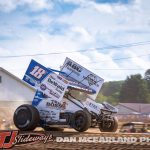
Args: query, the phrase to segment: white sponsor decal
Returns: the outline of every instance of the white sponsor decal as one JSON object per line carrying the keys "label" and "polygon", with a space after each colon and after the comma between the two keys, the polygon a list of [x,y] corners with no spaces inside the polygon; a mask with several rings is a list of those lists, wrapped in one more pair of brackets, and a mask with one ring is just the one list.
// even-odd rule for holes
{"label": "white sponsor decal", "polygon": [[56,100],[60,102],[62,99],[65,93],[65,91],[68,85],[68,83],[65,79],[54,73],[52,73],[48,75],[42,82],[41,86],[39,87],[42,92],[43,90],[44,95],[45,94],[52,99]]}
{"label": "white sponsor decal", "polygon": [[54,120],[57,121],[59,120],[59,116],[60,112],[59,110],[53,110],[55,109],[51,110],[50,109],[48,110],[44,110],[40,109],[42,110],[39,109],[40,117],[41,119],[46,121],[46,122]]}
{"label": "white sponsor decal", "polygon": [[96,93],[92,95],[88,95],[93,99],[95,99],[104,81],[102,78],[96,75],[90,71],[80,65],[72,60],[68,58],[67,57],[62,67],[61,71],[65,72],[67,75],[75,80],[80,84],[87,86],[87,87],[92,89],[97,92]]}
{"label": "white sponsor decal", "polygon": [[66,107],[67,103],[65,102],[60,103],[60,102],[54,100],[50,100],[52,101],[46,103],[46,106],[53,109],[53,108],[62,110],[66,109]]}

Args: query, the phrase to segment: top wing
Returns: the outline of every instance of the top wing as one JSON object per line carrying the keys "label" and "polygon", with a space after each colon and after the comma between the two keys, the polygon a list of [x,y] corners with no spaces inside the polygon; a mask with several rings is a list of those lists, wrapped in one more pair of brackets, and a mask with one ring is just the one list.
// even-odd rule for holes
{"label": "top wing", "polygon": [[[63,77],[72,82],[76,82],[75,83],[71,83],[71,86],[75,85],[76,90],[77,89],[79,89],[77,88],[82,89],[89,92],[89,97],[92,99],[96,99],[97,96],[99,92],[104,81],[104,79],[98,76],[82,66],[72,60],[68,58],[67,57],[61,69],[61,73],[62,72],[66,73],[62,75]],[[90,95],[91,94],[93,95]]]}

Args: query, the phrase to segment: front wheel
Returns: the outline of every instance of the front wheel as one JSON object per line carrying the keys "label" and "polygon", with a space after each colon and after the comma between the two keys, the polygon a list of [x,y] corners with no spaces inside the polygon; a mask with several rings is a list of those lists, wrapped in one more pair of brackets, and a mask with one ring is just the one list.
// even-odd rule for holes
{"label": "front wheel", "polygon": [[22,131],[27,131],[34,130],[37,126],[38,124],[40,119],[38,110],[33,106],[31,105],[25,104],[20,106],[15,110],[14,114],[14,118],[13,116],[14,123],[17,128]]}
{"label": "front wheel", "polygon": [[118,121],[117,117],[112,117],[112,118],[111,122],[110,120],[108,121],[106,120],[102,120],[100,124],[99,122],[99,128],[101,132],[116,132],[116,131],[118,127]]}
{"label": "front wheel", "polygon": [[83,110],[78,110],[80,111],[75,112],[73,116],[73,127],[76,131],[81,132],[83,132],[87,130],[91,125],[91,115],[85,110],[81,111]]}

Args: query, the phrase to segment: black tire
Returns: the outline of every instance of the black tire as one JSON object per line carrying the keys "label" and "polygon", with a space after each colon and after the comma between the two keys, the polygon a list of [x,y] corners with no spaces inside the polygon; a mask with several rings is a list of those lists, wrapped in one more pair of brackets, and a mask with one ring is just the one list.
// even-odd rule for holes
{"label": "black tire", "polygon": [[81,111],[83,110],[78,110],[80,111],[75,112],[72,119],[74,120],[72,120],[73,122],[73,127],[76,131],[81,132],[83,132],[87,130],[91,125],[91,115],[85,110]]}
{"label": "black tire", "polygon": [[53,127],[46,126],[42,128],[46,131],[64,131],[64,128],[54,127]]}
{"label": "black tire", "polygon": [[113,121],[111,122],[102,121],[99,125],[99,128],[101,132],[116,132],[116,131],[118,128],[118,121],[117,117],[113,117]]}
{"label": "black tire", "polygon": [[13,120],[15,125],[19,130],[24,131],[30,131],[35,129],[39,123],[40,118],[38,110],[33,106],[31,105],[25,104],[20,106],[15,110]]}

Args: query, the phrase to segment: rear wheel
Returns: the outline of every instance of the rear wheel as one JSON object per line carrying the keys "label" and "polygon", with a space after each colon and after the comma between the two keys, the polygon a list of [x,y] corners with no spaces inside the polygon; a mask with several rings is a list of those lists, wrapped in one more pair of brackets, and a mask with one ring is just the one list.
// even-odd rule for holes
{"label": "rear wheel", "polygon": [[112,117],[112,121],[102,120],[100,124],[99,123],[99,128],[101,132],[116,132],[116,131],[118,127],[118,121],[117,117]]}
{"label": "rear wheel", "polygon": [[80,111],[75,112],[73,116],[73,127],[76,131],[83,132],[87,130],[91,125],[91,115],[86,111],[78,110]]}
{"label": "rear wheel", "polygon": [[24,131],[28,131],[33,130],[37,127],[38,124],[40,119],[38,110],[34,107],[31,105],[26,104],[19,106],[14,113],[14,117],[13,118],[15,126],[20,130]]}

